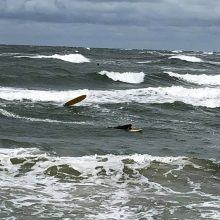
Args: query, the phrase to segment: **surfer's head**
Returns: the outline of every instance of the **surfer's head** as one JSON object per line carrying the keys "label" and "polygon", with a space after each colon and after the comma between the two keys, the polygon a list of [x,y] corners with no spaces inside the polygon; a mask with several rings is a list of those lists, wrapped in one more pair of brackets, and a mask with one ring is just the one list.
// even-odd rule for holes
{"label": "surfer's head", "polygon": [[132,128],[132,124],[128,124],[127,127],[128,131],[129,130]]}

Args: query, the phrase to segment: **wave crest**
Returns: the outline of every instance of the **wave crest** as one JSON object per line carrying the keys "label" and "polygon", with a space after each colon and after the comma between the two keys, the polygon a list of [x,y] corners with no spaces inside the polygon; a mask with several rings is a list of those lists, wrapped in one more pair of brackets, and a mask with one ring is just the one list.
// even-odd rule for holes
{"label": "wave crest", "polygon": [[52,55],[41,55],[25,56],[16,56],[14,57],[21,58],[27,58],[40,59],[44,58],[42,59],[59,59],[67,62],[76,63],[81,63],[90,62],[90,60],[84,56],[80,54],[69,54],[63,55],[56,54]]}
{"label": "wave crest", "polygon": [[34,90],[18,88],[6,87],[0,87],[0,98],[3,99],[12,101],[15,100],[23,101],[24,100],[29,100],[35,102],[52,102],[63,103],[71,99],[80,95],[88,94],[88,90],[71,90],[67,91],[47,90]]}
{"label": "wave crest", "polygon": [[168,59],[177,59],[189,62],[202,62],[204,61],[200,58],[198,58],[194,56],[180,55],[174,55],[176,56],[172,56]]}
{"label": "wave crest", "polygon": [[215,85],[219,86],[220,84],[220,75],[209,75],[203,74],[199,75],[185,74],[180,74],[172,72],[164,72],[166,73],[172,77],[175,77],[188,82],[197,84],[202,85]]}
{"label": "wave crest", "polygon": [[101,72],[97,73],[101,75],[105,75],[109,78],[115,81],[119,81],[127,83],[138,84],[144,82],[144,80],[145,74],[142,72],[137,73],[133,72],[126,72],[122,73],[116,72],[101,71]]}
{"label": "wave crest", "polygon": [[[64,103],[72,98],[85,94],[87,95],[87,99],[83,100],[83,105],[104,104],[107,103],[126,103],[130,102],[145,103],[173,103],[178,101],[195,106],[202,106],[211,108],[215,108],[220,107],[220,88],[187,88],[180,86],[172,86],[170,87],[152,87],[136,89],[120,90],[82,90],[62,91],[50,90],[46,91],[40,90],[31,90],[14,88],[0,87],[0,98],[3,99],[12,101],[15,100],[29,100],[33,102],[51,102],[58,103],[59,105]],[[79,105],[82,105],[80,102]]]}

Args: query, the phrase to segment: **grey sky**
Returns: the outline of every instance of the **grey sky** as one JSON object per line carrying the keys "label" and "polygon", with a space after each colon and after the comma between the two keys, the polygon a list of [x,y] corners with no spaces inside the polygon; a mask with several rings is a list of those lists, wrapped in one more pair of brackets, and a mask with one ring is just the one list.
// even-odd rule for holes
{"label": "grey sky", "polygon": [[216,0],[130,0],[64,0],[0,0],[0,43],[13,44],[54,45],[74,46],[97,47],[143,48],[152,49],[174,49],[193,50],[220,51],[219,37],[220,29],[220,1]]}

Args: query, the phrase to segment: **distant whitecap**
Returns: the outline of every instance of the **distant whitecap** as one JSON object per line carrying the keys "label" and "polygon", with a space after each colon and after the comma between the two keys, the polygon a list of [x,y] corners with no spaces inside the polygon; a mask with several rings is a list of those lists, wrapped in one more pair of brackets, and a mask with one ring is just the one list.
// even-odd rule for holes
{"label": "distant whitecap", "polygon": [[172,56],[168,59],[177,59],[189,62],[203,62],[203,60],[194,56],[180,55],[174,55],[176,56]]}
{"label": "distant whitecap", "polygon": [[174,50],[171,52],[176,53],[182,53],[184,51],[180,50]]}
{"label": "distant whitecap", "polygon": [[40,55],[22,56],[24,55],[19,56],[15,56],[15,57],[20,58],[24,58],[24,57],[28,58],[39,59],[59,59],[67,62],[76,63],[81,63],[90,62],[90,60],[84,56],[80,54],[69,54],[65,55],[56,54],[52,55]]}

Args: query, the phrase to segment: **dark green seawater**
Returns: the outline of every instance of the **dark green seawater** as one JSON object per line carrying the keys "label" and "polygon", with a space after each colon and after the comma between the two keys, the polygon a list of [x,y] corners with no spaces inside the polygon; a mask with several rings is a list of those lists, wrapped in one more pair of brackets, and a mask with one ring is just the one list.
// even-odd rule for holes
{"label": "dark green seawater", "polygon": [[[83,48],[19,46],[1,45],[0,50],[0,213],[0,219],[126,219],[220,219],[220,53],[214,52],[132,50]],[[129,123],[144,130],[140,133],[131,133],[127,131],[108,128]],[[83,94],[88,95],[85,100],[71,107],[62,106],[66,101]]]}

